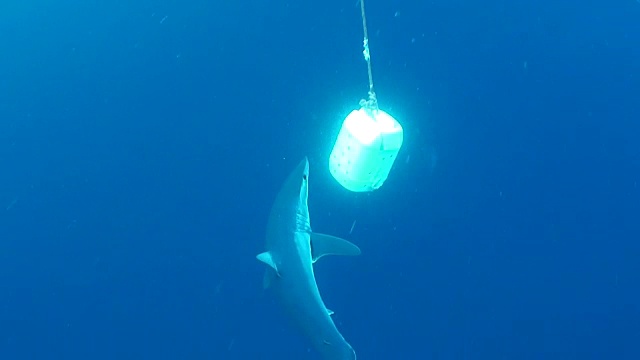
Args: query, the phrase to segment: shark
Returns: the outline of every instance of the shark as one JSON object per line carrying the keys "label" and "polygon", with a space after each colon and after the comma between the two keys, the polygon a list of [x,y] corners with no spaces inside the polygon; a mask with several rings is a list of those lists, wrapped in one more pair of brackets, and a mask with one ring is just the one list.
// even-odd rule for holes
{"label": "shark", "polygon": [[318,233],[311,230],[308,202],[309,160],[305,156],[287,178],[276,197],[269,216],[266,235],[266,250],[255,257],[267,266],[263,281],[263,287],[272,291],[290,318],[324,360],[356,360],[356,353],[339,331],[331,317],[333,312],[326,307],[321,297],[314,274],[313,264],[325,255],[337,255],[356,256],[362,252],[355,244],[334,236]]}

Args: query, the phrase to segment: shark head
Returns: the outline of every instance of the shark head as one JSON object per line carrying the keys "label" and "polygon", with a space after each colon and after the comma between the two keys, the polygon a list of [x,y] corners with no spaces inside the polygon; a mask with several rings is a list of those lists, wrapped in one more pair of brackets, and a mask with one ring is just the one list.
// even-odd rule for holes
{"label": "shark head", "polygon": [[308,195],[309,165],[308,158],[304,157],[286,179],[279,192],[272,206],[269,218],[267,232],[267,247],[269,248],[282,246],[281,241],[286,241],[292,239],[288,235],[300,232],[311,232],[311,227],[308,206]]}
{"label": "shark head", "polygon": [[[310,231],[310,220],[308,208],[308,195],[309,165],[308,158],[304,157],[290,174],[286,180],[274,205],[273,210],[279,209],[280,212],[288,212],[288,219],[295,219],[294,223],[289,224],[293,231]],[[291,216],[294,212],[296,216]]]}

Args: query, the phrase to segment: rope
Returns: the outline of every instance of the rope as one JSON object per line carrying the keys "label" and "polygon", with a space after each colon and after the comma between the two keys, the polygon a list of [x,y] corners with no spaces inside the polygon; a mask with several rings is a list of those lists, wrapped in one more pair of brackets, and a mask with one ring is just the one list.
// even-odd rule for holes
{"label": "rope", "polygon": [[367,29],[365,9],[364,0],[360,0],[361,13],[364,37],[363,44],[363,53],[366,63],[367,61],[368,78],[369,84],[368,99],[360,99],[359,105],[369,111],[376,112],[378,109],[379,111],[377,99],[374,89],[372,70],[371,59],[369,45],[368,29]]}

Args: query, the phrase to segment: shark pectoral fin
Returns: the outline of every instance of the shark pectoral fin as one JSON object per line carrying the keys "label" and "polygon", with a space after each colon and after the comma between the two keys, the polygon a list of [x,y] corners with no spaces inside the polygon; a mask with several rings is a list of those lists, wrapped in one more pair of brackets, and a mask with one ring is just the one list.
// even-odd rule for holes
{"label": "shark pectoral fin", "polygon": [[362,252],[357,246],[346,240],[336,237],[324,234],[315,233],[311,233],[312,260],[315,262],[324,255],[340,255],[353,256],[358,255]]}
{"label": "shark pectoral fin", "polygon": [[329,314],[329,316],[333,315],[334,313],[335,312],[329,309],[326,309],[328,314]]}
{"label": "shark pectoral fin", "polygon": [[257,255],[256,258],[260,261],[264,263],[274,270],[276,274],[280,277],[277,266],[276,265],[270,252],[264,252]]}

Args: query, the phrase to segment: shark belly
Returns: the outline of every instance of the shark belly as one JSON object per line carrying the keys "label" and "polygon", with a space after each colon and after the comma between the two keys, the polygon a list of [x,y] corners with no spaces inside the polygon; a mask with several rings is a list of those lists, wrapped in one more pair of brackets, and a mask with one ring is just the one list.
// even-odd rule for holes
{"label": "shark belly", "polygon": [[354,351],[338,330],[331,316],[322,299],[314,276],[309,246],[308,234],[296,234],[296,237],[303,237],[303,239],[296,239],[298,244],[304,244],[295,248],[302,253],[297,256],[288,257],[290,260],[280,264],[283,276],[274,284],[280,300],[285,310],[294,323],[308,339],[315,350],[319,352],[325,360],[355,360],[356,356]]}

